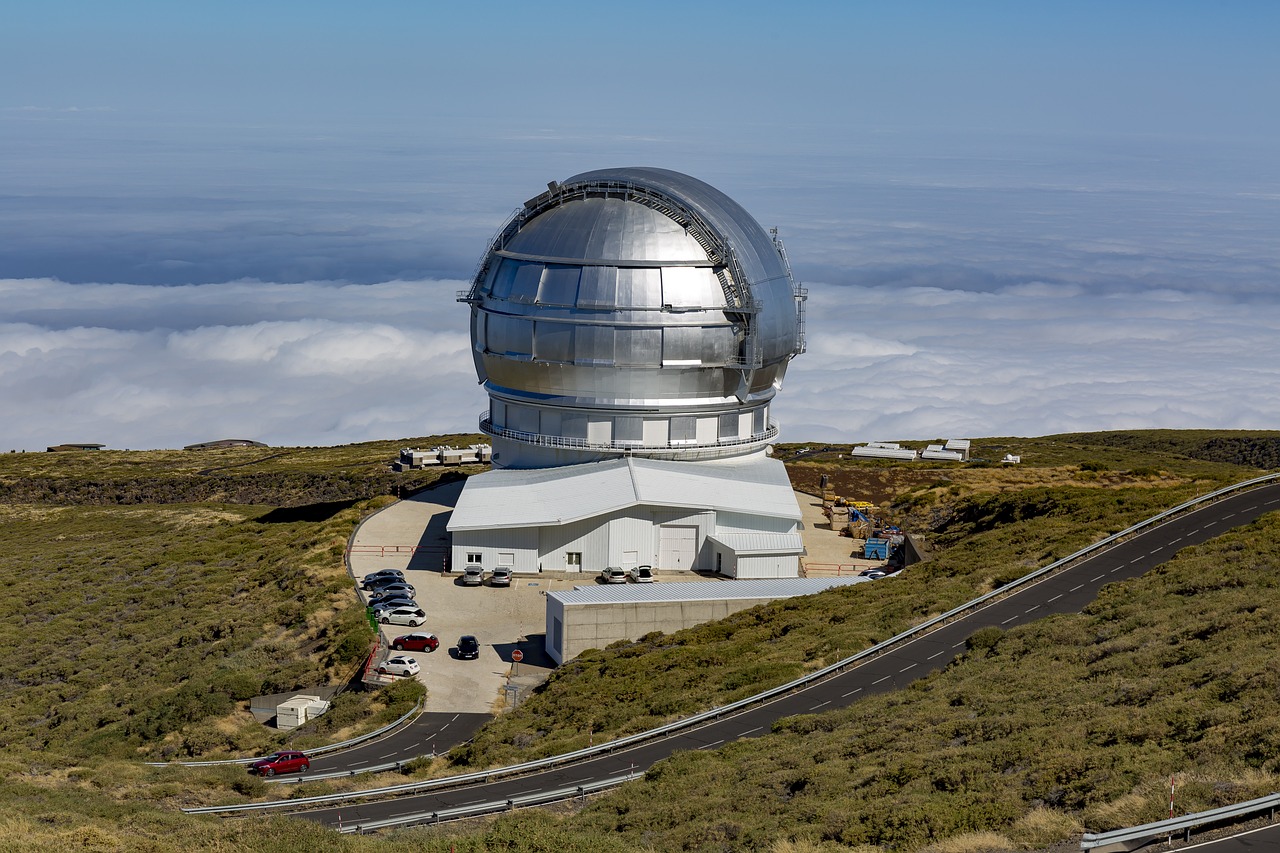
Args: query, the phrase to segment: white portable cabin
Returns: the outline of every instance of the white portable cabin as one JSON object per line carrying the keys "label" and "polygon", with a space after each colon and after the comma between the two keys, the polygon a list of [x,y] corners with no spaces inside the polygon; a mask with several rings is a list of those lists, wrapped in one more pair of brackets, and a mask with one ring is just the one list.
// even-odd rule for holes
{"label": "white portable cabin", "polygon": [[287,730],[296,728],[328,711],[330,707],[330,703],[312,695],[297,695],[276,707],[276,724],[278,729]]}

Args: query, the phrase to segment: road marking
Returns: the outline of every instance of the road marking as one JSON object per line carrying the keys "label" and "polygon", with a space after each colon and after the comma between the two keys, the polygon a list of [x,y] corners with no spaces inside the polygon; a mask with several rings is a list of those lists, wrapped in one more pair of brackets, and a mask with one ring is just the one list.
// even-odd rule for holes
{"label": "road marking", "polygon": [[952,648],[960,648],[965,645],[965,641],[961,641],[953,645]]}
{"label": "road marking", "polygon": [[390,753],[379,756],[379,758],[388,758],[392,757],[396,755],[396,753]]}
{"label": "road marking", "polygon": [[1093,578],[1092,578],[1090,582],[1095,582],[1102,579],[1105,575],[1099,575]]}
{"label": "road marking", "polygon": [[754,728],[740,733],[737,737],[744,737],[754,732],[762,730],[764,726],[759,726]]}
{"label": "road marking", "polygon": [[1051,603],[1064,596],[1062,595],[1064,594],[1060,594],[1048,599],[1049,600],[1045,603]]}
{"label": "road marking", "polygon": [[1138,563],[1145,559],[1145,555],[1134,559],[1135,560],[1128,561],[1130,565]]}
{"label": "road marking", "polygon": [[1069,592],[1073,592],[1078,590],[1082,588],[1084,584],[1080,584],[1070,589]]}
{"label": "road marking", "polygon": [[352,762],[350,766],[357,766],[365,764],[369,763],[368,762],[368,760],[362,760],[364,761]]}
{"label": "road marking", "polygon": [[1037,609],[1041,605],[1034,605],[1034,606],[1024,611],[1024,613],[1030,613]]}
{"label": "road marking", "polygon": [[1001,624],[1006,624],[1018,618],[1016,615],[1002,621]]}
{"label": "road marking", "polygon": [[1233,512],[1233,513],[1226,514],[1222,516],[1221,515],[1221,519],[1225,519],[1230,518],[1236,515],[1237,514]]}
{"label": "road marking", "polygon": [[841,698],[846,698],[856,693],[861,691],[863,688],[860,687],[844,694],[843,694]]}
{"label": "road marking", "polygon": [[945,651],[940,651],[930,656],[926,660],[931,660],[935,658],[944,654],[945,654]]}
{"label": "road marking", "polygon": [[905,672],[913,668],[918,664],[912,663],[899,671],[899,673]]}
{"label": "road marking", "polygon": [[1155,548],[1150,551],[1149,554],[1154,554],[1162,550],[1165,546],[1162,545]]}
{"label": "road marking", "polygon": [[815,710],[829,704],[831,700],[828,700],[811,707],[808,709],[811,711]]}
{"label": "road marking", "polygon": [[1113,573],[1117,571],[1121,568],[1120,566],[1116,566],[1109,571]]}
{"label": "road marking", "polygon": [[1258,506],[1257,503],[1253,505],[1248,507],[1243,511],[1247,512],[1255,510],[1259,507]]}
{"label": "road marking", "polygon": [[877,684],[889,679],[892,676],[885,676],[871,683],[874,685]]}
{"label": "road marking", "polygon": [[1182,541],[1182,537],[1178,537],[1172,540],[1167,544],[1171,545],[1180,541]]}
{"label": "road marking", "polygon": [[697,748],[700,750],[708,749],[719,745],[723,743],[723,740],[718,740],[718,741],[711,743],[705,745]]}

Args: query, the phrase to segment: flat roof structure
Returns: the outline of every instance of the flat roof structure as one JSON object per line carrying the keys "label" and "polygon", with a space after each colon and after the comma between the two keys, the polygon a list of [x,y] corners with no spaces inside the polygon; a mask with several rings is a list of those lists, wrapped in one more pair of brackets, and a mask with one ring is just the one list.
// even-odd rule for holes
{"label": "flat roof structure", "polygon": [[619,640],[636,640],[653,631],[669,633],[728,616],[733,613],[775,600],[819,593],[832,588],[870,582],[869,578],[855,577],[779,578],[727,581],[665,582],[646,584],[578,586],[571,590],[549,591],[546,596],[547,610],[546,652],[559,665],[590,648],[601,648]]}

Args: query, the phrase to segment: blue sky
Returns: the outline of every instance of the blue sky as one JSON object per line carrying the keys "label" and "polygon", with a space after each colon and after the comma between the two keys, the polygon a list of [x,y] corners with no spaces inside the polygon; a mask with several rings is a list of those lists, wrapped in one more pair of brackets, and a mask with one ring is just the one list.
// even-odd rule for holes
{"label": "blue sky", "polygon": [[1132,427],[1276,427],[1280,403],[1258,390],[1276,383],[1280,266],[1280,63],[1273,46],[1280,8],[1270,3],[752,3],[544,4],[50,2],[7,5],[0,35],[0,397],[16,404],[0,425],[0,448],[36,449],[60,441],[103,441],[115,447],[168,447],[234,435],[283,444],[320,444],[471,429],[483,402],[466,354],[465,309],[451,301],[504,216],[551,180],[607,165],[656,165],[688,172],[724,190],[785,237],[796,272],[811,290],[810,352],[796,361],[774,411],[790,441],[1027,434]]}

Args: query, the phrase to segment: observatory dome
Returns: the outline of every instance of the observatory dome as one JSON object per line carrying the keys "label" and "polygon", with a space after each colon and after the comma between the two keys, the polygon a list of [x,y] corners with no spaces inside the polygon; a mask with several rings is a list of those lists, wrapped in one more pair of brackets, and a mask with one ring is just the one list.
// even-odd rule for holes
{"label": "observatory dome", "polygon": [[756,452],[777,436],[767,412],[791,357],[803,351],[803,292],[793,281],[782,244],[730,198],[704,182],[676,172],[652,168],[623,168],[587,172],[551,185],[514,214],[488,247],[470,289],[458,297],[472,306],[471,336],[477,373],[491,399],[479,427],[494,439],[494,462],[498,467],[545,467],[605,459],[625,454],[674,459],[708,459]]}

